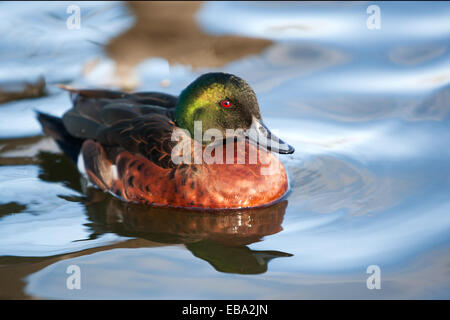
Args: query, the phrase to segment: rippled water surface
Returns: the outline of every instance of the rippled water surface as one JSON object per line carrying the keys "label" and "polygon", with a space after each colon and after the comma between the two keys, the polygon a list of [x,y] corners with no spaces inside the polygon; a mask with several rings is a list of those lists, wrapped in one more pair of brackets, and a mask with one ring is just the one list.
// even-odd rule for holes
{"label": "rippled water surface", "polygon": [[[450,53],[450,5],[446,3],[381,3],[381,30],[369,30],[366,26],[368,3],[238,3],[213,2],[202,5],[195,15],[196,23],[209,35],[263,38],[273,42],[264,49],[215,68],[193,68],[185,64],[168,64],[166,57],[149,57],[134,67],[135,90],[157,90],[176,94],[201,73],[216,70],[234,73],[246,79],[256,91],[264,120],[274,132],[297,149],[293,155],[281,156],[290,177],[292,190],[287,200],[269,208],[217,214],[158,209],[124,203],[92,188],[87,189],[76,168],[41,131],[34,112],[39,109],[59,116],[70,107],[69,97],[55,85],[65,83],[77,87],[120,87],[115,70],[116,61],[109,57],[103,45],[134,26],[136,20],[124,3],[80,3],[82,28],[68,31],[66,24],[68,3],[4,3],[0,7],[0,90],[44,78],[47,84],[45,92],[38,97],[7,101],[0,105],[0,298],[17,298],[233,299],[368,298],[450,298]],[[78,264],[82,273],[82,290],[67,290],[67,267]],[[368,290],[366,268],[375,264],[381,268],[381,290]]]}

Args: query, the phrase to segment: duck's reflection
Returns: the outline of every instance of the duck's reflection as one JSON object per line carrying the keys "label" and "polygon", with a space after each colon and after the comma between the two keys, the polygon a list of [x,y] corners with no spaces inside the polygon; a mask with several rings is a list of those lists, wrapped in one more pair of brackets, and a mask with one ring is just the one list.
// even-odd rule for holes
{"label": "duck's reflection", "polygon": [[[77,200],[83,202],[90,222],[87,226],[92,230],[91,239],[95,238],[103,234],[112,232],[122,236],[138,238],[166,244],[183,244],[195,256],[207,261],[218,271],[223,272],[245,274],[255,274],[267,272],[267,265],[270,260],[277,257],[288,257],[292,254],[276,251],[263,251],[251,250],[247,245],[260,241],[263,237],[280,232],[287,201],[283,201],[269,207],[221,212],[205,212],[177,209],[149,207],[141,204],[127,203],[115,198],[108,194],[93,188],[88,188],[82,191],[87,197]],[[40,178],[44,180],[57,181],[80,191],[81,184],[72,180],[81,178],[76,174],[76,168],[64,156],[48,153],[39,154],[41,170]]]}

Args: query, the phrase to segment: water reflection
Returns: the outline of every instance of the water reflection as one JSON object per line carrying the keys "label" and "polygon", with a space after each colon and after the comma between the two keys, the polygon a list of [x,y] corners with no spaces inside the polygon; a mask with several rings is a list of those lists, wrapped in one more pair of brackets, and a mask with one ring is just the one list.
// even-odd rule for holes
{"label": "water reflection", "polygon": [[[144,84],[137,79],[133,84],[133,68],[140,62],[152,57],[164,57],[171,64],[181,64],[190,66],[194,68],[221,67],[232,61],[240,59],[246,56],[254,55],[259,53],[272,44],[270,40],[231,35],[217,36],[204,31],[195,21],[195,16],[203,4],[199,2],[174,2],[170,3],[156,2],[143,3],[133,2],[128,5],[136,17],[137,23],[131,28],[108,43],[106,49],[111,57],[118,62],[117,71],[122,86],[131,87]],[[130,46],[134,50],[129,50]]]}
{"label": "water reflection", "polygon": [[267,271],[267,263],[274,258],[291,256],[291,254],[277,251],[261,251],[248,249],[247,245],[260,241],[263,237],[282,231],[281,225],[287,204],[286,201],[268,208],[249,210],[241,210],[230,213],[209,213],[170,209],[152,208],[141,205],[125,203],[99,191],[91,189],[88,193],[86,205],[87,214],[91,223],[87,224],[93,232],[92,237],[105,233],[112,232],[121,236],[138,238],[166,244],[185,244],[186,248],[191,251],[193,255],[209,262],[217,271],[230,273],[249,274],[255,274]]}

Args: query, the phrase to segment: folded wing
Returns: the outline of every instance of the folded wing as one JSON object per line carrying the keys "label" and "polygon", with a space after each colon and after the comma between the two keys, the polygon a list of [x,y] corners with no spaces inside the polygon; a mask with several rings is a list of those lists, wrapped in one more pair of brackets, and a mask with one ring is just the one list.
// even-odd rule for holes
{"label": "folded wing", "polygon": [[160,166],[172,168],[173,164],[170,160],[171,151],[176,142],[171,141],[172,132],[175,127],[173,120],[177,97],[159,92],[139,92],[131,94],[118,91],[102,90],[80,90],[63,87],[70,92],[74,107],[64,114],[62,120],[67,131],[73,136],[84,140],[89,139],[99,142],[104,148],[112,161],[119,152],[124,150],[134,153],[139,153]]}

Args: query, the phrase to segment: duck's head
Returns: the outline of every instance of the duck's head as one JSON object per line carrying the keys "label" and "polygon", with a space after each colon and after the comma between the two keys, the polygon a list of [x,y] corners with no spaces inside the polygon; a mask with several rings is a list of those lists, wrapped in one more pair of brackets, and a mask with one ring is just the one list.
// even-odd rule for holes
{"label": "duck's head", "polygon": [[[269,150],[284,154],[290,154],[294,152],[294,148],[273,135],[262,121],[259,107],[255,93],[244,80],[232,74],[220,73],[208,73],[199,77],[181,92],[176,108],[175,117],[176,124],[180,127],[189,131],[192,137],[202,137],[205,132],[210,129],[219,130],[224,138],[229,138],[230,128],[235,132],[234,136],[239,135]],[[201,121],[201,128],[194,125],[196,121]]]}

